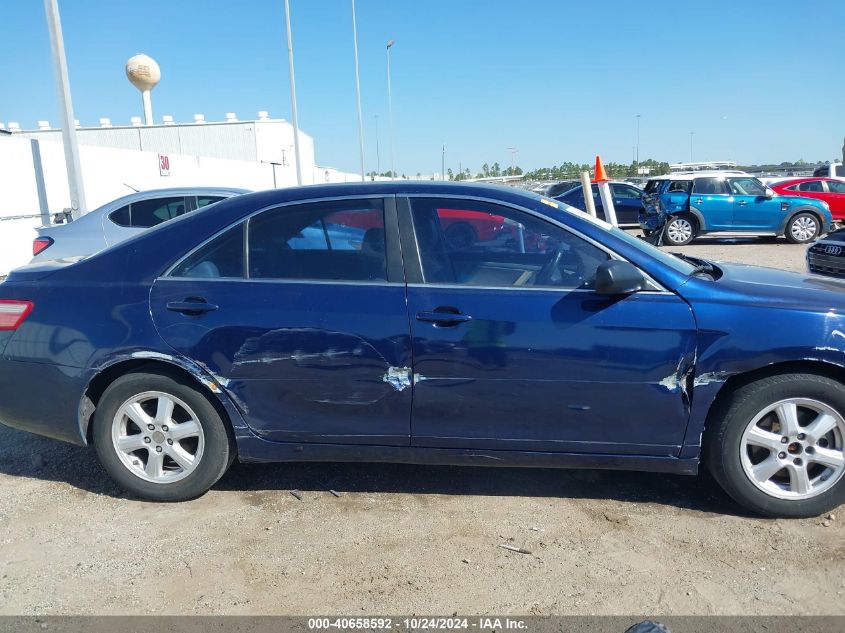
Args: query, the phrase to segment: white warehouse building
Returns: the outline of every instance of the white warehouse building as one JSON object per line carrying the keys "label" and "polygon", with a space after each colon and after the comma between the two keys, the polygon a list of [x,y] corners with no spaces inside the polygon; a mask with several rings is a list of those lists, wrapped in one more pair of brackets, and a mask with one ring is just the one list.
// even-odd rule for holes
{"label": "white warehouse building", "polygon": [[[237,187],[255,190],[292,186],[297,184],[293,127],[287,120],[270,118],[267,112],[260,112],[255,120],[237,120],[235,113],[227,113],[224,121],[206,121],[203,115],[195,115],[193,122],[175,123],[172,117],[164,116],[160,124],[142,125],[140,117],[133,117],[129,125],[113,125],[109,119],[101,119],[98,127],[77,127],[84,192],[88,211],[132,191],[181,186],[208,186]],[[38,129],[24,130],[16,123],[0,124],[0,173],[4,173],[4,194],[0,199],[0,276],[29,260],[35,228],[68,207],[70,202],[61,131],[40,120]],[[300,131],[300,148],[303,184],[357,181],[361,175],[315,165],[314,138]]]}

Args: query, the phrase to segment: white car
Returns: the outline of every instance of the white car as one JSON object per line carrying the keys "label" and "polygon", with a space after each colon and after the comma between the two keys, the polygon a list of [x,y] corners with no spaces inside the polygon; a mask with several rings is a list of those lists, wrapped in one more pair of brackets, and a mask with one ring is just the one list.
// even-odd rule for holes
{"label": "white car", "polygon": [[149,228],[171,219],[222,200],[248,192],[248,190],[231,188],[194,187],[152,190],[130,194],[108,203],[69,223],[37,228],[38,235],[33,242],[33,261],[75,258],[89,255],[125,240]]}

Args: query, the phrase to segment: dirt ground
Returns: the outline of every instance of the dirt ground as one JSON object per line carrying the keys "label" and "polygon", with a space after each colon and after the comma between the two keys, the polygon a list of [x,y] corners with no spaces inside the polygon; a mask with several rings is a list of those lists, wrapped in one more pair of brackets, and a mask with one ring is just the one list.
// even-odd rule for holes
{"label": "dirt ground", "polygon": [[[845,614],[845,506],[829,517],[805,520],[763,520],[745,515],[707,476],[689,477],[639,473],[335,464],[236,465],[210,493],[192,502],[165,505],[129,500],[109,481],[91,451],[0,427],[0,614],[462,614]],[[693,255],[802,270],[805,248],[776,240],[762,242],[709,240],[678,249]],[[508,551],[500,544],[523,548],[529,555]],[[289,493],[301,490],[301,501]]]}

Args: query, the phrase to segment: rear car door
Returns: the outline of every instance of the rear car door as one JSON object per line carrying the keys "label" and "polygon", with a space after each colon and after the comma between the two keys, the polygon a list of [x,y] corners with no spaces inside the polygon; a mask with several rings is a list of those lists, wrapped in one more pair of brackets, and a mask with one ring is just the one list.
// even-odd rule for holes
{"label": "rear car door", "polygon": [[831,212],[835,220],[840,220],[845,219],[845,181],[831,180],[825,181],[828,191],[825,201],[829,204]]}
{"label": "rear car door", "polygon": [[766,197],[766,188],[758,179],[750,177],[727,178],[730,191],[734,201],[734,216],[733,221],[735,230],[766,231],[775,232],[779,230],[784,218],[784,214],[781,210],[781,201],[774,197]]}
{"label": "rear car door", "polygon": [[240,407],[250,428],[266,440],[325,443],[392,445],[409,445],[411,397],[409,324],[393,197],[325,200],[285,205],[265,210],[228,229],[193,252],[155,282],[151,294],[151,311],[160,335],[173,349],[207,367]]}
{"label": "rear car door", "polygon": [[[673,294],[658,290],[611,298],[597,295],[590,287],[597,266],[613,256],[599,245],[531,211],[482,200],[418,196],[399,202],[413,344],[414,382],[412,441],[414,446],[590,453],[660,455],[676,454],[682,442],[689,414],[683,390],[670,381],[693,366],[696,326],[689,305]],[[498,220],[501,228],[487,238],[457,248],[446,239],[443,223],[444,209],[461,209],[465,215]]]}
{"label": "rear car door", "polygon": [[724,178],[710,177],[694,178],[690,200],[690,210],[696,210],[704,217],[707,230],[733,230],[734,202],[728,191],[726,182]]}

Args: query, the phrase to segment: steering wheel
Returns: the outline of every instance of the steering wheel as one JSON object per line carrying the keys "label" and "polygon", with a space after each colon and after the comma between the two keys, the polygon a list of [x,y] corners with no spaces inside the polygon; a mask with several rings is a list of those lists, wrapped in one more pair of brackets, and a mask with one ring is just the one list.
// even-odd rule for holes
{"label": "steering wheel", "polygon": [[[573,251],[570,252],[570,246],[564,243],[559,243],[554,254],[547,263],[543,265],[536,275],[536,284],[541,285],[562,285],[571,286],[567,283],[559,283],[567,280],[578,281],[572,287],[579,287],[585,278],[585,269],[584,264],[580,257]],[[555,272],[561,276],[559,280],[554,278]],[[572,256],[565,261],[564,256],[568,254]],[[565,263],[565,268],[561,268],[562,263]]]}

